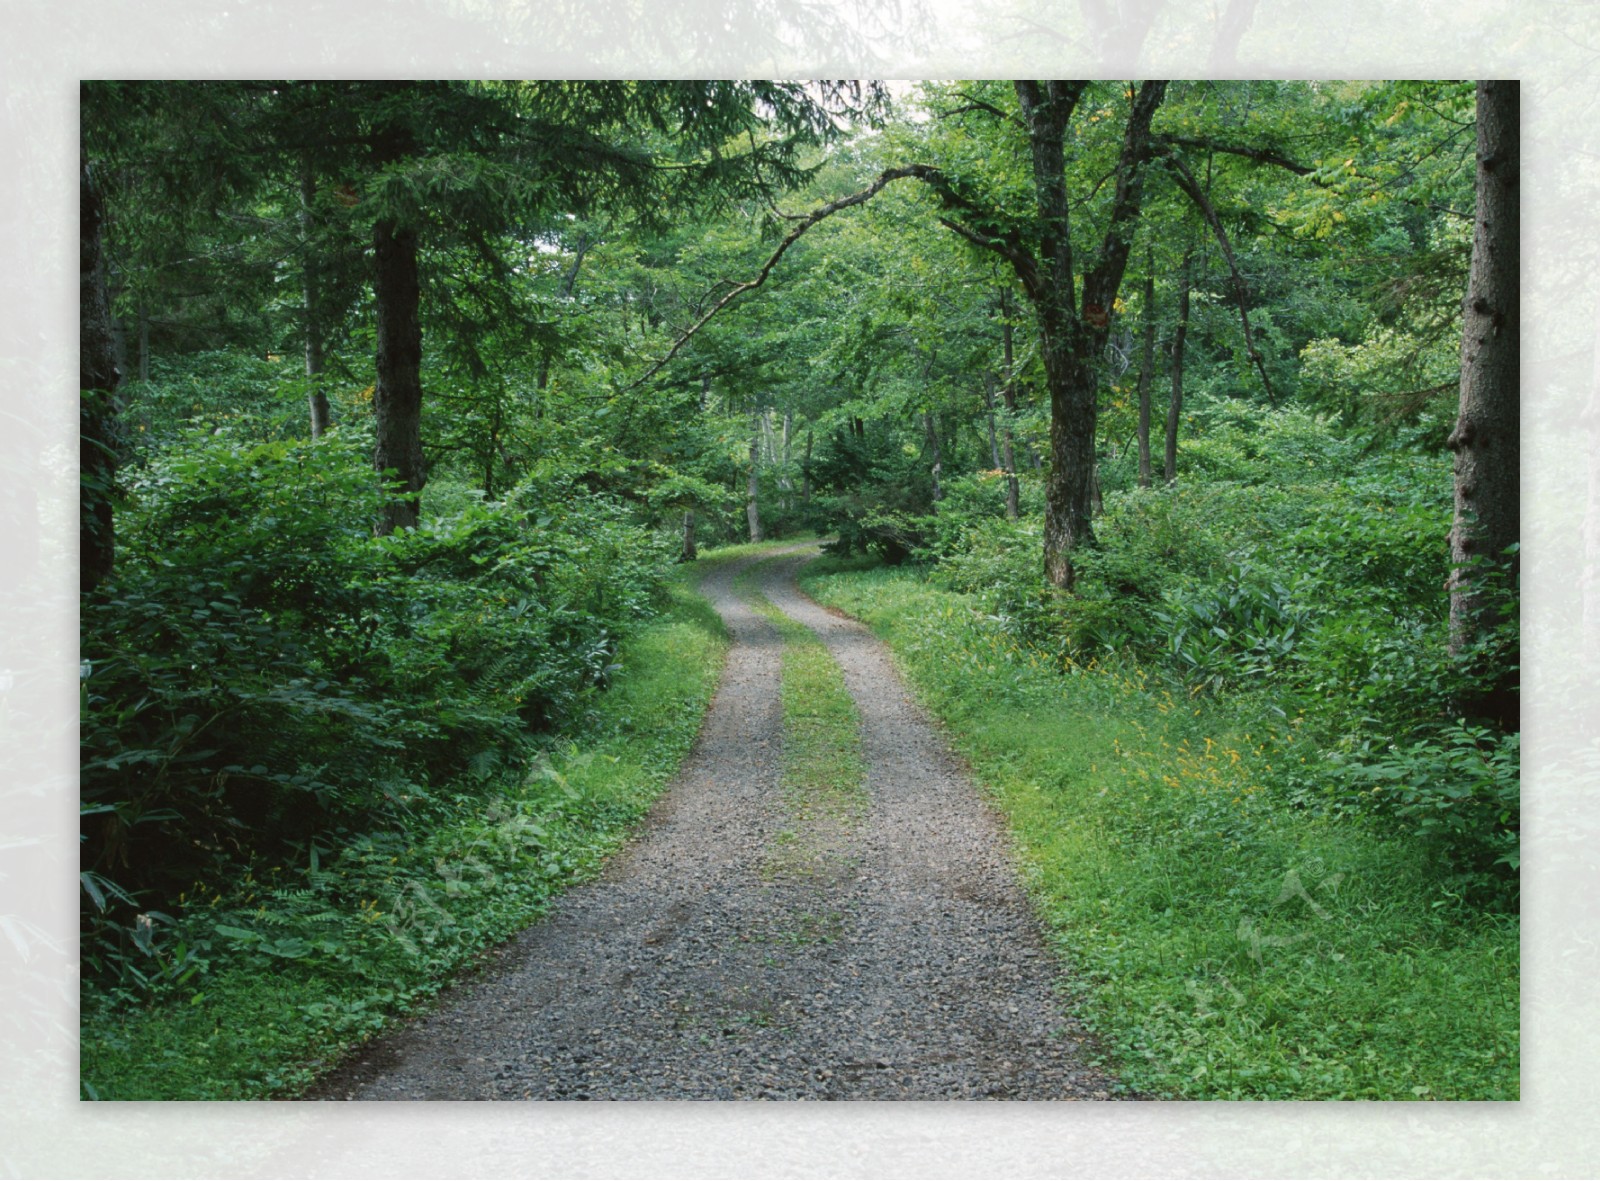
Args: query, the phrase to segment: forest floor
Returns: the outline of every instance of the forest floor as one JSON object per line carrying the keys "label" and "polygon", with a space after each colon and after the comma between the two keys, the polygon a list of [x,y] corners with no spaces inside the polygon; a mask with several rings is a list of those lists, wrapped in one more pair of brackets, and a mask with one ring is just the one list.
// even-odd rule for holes
{"label": "forest floor", "polygon": [[[898,678],[885,648],[862,625],[825,610],[796,590],[795,574],[815,550],[782,550],[714,568],[702,584],[734,640],[718,690],[692,753],[637,835],[599,879],[570,891],[547,918],[497,950],[484,970],[445,993],[428,1013],[366,1046],[310,1091],[317,1099],[1105,1099],[1117,1092],[1057,988],[1059,972],[1020,884],[1003,828]],[[805,768],[785,761],[787,650],[796,649],[796,623],[822,642],[855,706],[851,736],[865,773],[856,789],[801,794]]]}

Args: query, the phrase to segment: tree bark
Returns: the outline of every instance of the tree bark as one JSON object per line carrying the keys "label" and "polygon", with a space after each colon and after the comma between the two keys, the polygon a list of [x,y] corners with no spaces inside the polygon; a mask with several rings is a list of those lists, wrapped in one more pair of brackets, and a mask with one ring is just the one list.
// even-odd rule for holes
{"label": "tree bark", "polygon": [[993,470],[1003,470],[999,447],[995,409],[997,384],[994,374],[985,372],[983,388],[987,436]]}
{"label": "tree bark", "polygon": [[92,592],[113,569],[115,546],[112,504],[118,463],[117,417],[120,407],[116,392],[120,379],[105,270],[103,243],[104,206],[87,163],[80,165],[80,591]]}
{"label": "tree bark", "polygon": [[303,163],[301,173],[301,213],[303,262],[302,275],[305,324],[305,370],[308,382],[308,406],[312,439],[320,439],[329,427],[331,419],[330,406],[322,380],[324,364],[317,262],[312,236],[314,227],[313,208],[315,193],[315,178],[309,163]]}
{"label": "tree bark", "polygon": [[1014,345],[1009,292],[1002,291],[1002,340],[1004,375],[1001,391],[1005,409],[1002,431],[1002,466],[1007,480],[1006,507],[1008,521],[1018,520],[1020,499],[1014,448],[1014,426],[1017,404],[1017,382],[1015,368]]}
{"label": "tree bark", "polygon": [[[1514,591],[1519,565],[1516,555],[1506,551],[1519,543],[1520,497],[1520,190],[1519,84],[1515,81],[1479,81],[1477,88],[1477,189],[1471,269],[1464,305],[1459,416],[1447,445],[1454,454],[1454,519],[1451,531],[1450,651],[1460,654],[1493,629],[1496,588]],[[1491,690],[1467,705],[1515,725],[1516,672],[1509,667],[1493,671]]]}
{"label": "tree bark", "polygon": [[1177,321],[1171,346],[1171,394],[1166,419],[1164,465],[1164,482],[1169,485],[1175,482],[1178,432],[1180,424],[1183,399],[1183,381],[1184,355],[1190,307],[1191,254],[1186,252],[1180,268]]}
{"label": "tree bark", "polygon": [[923,419],[926,436],[929,444],[931,459],[931,477],[933,510],[937,512],[937,503],[942,497],[941,483],[942,465],[942,456],[939,439],[932,412],[924,412]]}
{"label": "tree bark", "polygon": [[791,506],[794,487],[791,475],[792,459],[793,413],[789,410],[785,410],[782,420],[781,451],[778,469],[778,484],[782,494],[782,508],[787,512]]}
{"label": "tree bark", "polygon": [[1150,123],[1165,94],[1165,82],[1147,80],[1136,93],[1125,130],[1107,229],[1094,263],[1084,274],[1082,316],[1076,306],[1065,168],[1065,131],[1085,83],[1015,83],[1030,140],[1036,201],[1041,227],[1038,267],[1017,270],[1037,311],[1041,353],[1050,400],[1051,465],[1047,477],[1043,566],[1051,585],[1071,590],[1076,576],[1070,554],[1077,545],[1092,543],[1096,415],[1100,356],[1107,338],[1110,313],[1123,275],[1142,198],[1143,169],[1150,156]]}
{"label": "tree bark", "polygon": [[1138,380],[1138,487],[1149,488],[1152,482],[1150,435],[1152,406],[1151,397],[1151,383],[1154,364],[1155,322],[1154,264],[1152,250],[1147,255],[1147,273],[1145,277],[1141,364]]}
{"label": "tree bark", "polygon": [[392,471],[399,495],[386,504],[375,531],[383,536],[399,528],[415,527],[420,519],[419,498],[426,479],[421,440],[421,336],[419,318],[420,286],[415,232],[386,219],[377,222],[374,232],[375,275],[374,286],[377,325],[376,384],[373,399],[376,437],[374,463],[379,472]]}
{"label": "tree bark", "polygon": [[694,561],[697,557],[697,548],[695,534],[696,516],[693,510],[685,510],[682,525],[682,544],[680,556],[680,562],[687,562]]}
{"label": "tree bark", "polygon": [[806,442],[804,456],[802,463],[802,476],[801,497],[802,503],[808,504],[811,497],[811,477],[810,468],[813,446],[813,431],[808,427],[806,434]]}
{"label": "tree bark", "polygon": [[758,413],[754,418],[749,454],[750,463],[747,486],[747,519],[749,531],[749,538],[752,543],[760,542],[763,538],[758,504],[759,480],[758,474],[762,437],[762,416]]}

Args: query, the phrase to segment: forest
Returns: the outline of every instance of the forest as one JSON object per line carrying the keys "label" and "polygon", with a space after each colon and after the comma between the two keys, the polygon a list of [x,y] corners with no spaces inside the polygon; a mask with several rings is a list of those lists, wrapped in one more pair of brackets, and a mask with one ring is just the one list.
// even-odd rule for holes
{"label": "forest", "polygon": [[675,776],[715,690],[729,636],[697,588],[707,570],[805,542],[823,548],[800,576],[807,595],[870,626],[1000,813],[1072,1004],[1126,1095],[1192,1099],[1518,1099],[1518,86],[1466,81],[471,82],[91,82],[81,88],[81,1088],[86,1099],[291,1098],[599,871]]}

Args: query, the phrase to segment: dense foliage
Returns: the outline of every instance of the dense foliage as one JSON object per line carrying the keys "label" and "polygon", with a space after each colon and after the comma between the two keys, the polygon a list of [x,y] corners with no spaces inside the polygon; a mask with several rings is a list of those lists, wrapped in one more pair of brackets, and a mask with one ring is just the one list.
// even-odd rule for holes
{"label": "dense foliage", "polygon": [[[705,546],[816,530],[843,557],[900,568],[884,585],[961,604],[977,630],[937,641],[953,669],[991,649],[1027,670],[1020,703],[1076,692],[1090,675],[1135,687],[1152,715],[1199,717],[1263,751],[1246,787],[1307,822],[1404,850],[1405,880],[1466,927],[1516,909],[1519,741],[1513,711],[1480,708],[1516,678],[1518,595],[1487,560],[1468,641],[1450,619],[1451,440],[1474,192],[1470,83],[1073,83],[1054,174],[1038,165],[1039,124],[1026,87],[992,81],[863,87],[756,83],[224,83],[85,85],[85,181],[104,202],[103,250],[85,248],[85,286],[109,300],[122,384],[84,397],[85,440],[116,465],[86,468],[85,531],[115,506],[114,556],[82,597],[82,926],[88,1013],[195,999],[230,973],[288,961],[423,979],[537,907],[483,901],[485,919],[439,959],[378,922],[448,849],[485,847],[486,884],[521,866],[539,900],[642,806],[632,787],[570,795],[569,745],[617,728],[618,652],[693,612],[670,570]],[[1070,551],[1070,592],[1045,573],[1067,435],[1086,423],[1093,511]],[[1132,792],[1117,840],[1162,842],[1211,813],[1152,805]],[[1064,418],[1058,352],[1069,338],[1090,395],[1086,418]],[[1081,251],[1055,289],[1028,270],[1061,254],[1068,221]],[[1134,769],[1160,739],[1128,737]]]}

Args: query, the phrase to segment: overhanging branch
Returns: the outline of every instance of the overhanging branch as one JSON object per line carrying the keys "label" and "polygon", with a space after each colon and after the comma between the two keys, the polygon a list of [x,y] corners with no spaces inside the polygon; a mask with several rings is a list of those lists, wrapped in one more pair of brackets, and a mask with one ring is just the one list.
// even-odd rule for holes
{"label": "overhanging branch", "polygon": [[[981,214],[982,210],[976,203],[960,194],[941,170],[927,165],[912,164],[885,170],[866,188],[822,206],[799,218],[753,279],[731,285],[727,293],[678,337],[666,354],[620,392],[631,391],[649,380],[672,360],[689,340],[720,312],[741,297],[761,287],[788,249],[813,226],[838,212],[867,202],[895,180],[912,178],[927,184],[935,190],[946,209]],[[941,223],[976,244],[1000,254],[1011,261],[1021,280],[1031,291],[1038,283],[1037,268],[1015,232],[1000,236],[990,235],[941,217]]]}
{"label": "overhanging branch", "polygon": [[1286,169],[1298,176],[1308,176],[1314,173],[1315,169],[1298,163],[1275,150],[1222,143],[1209,139],[1168,135],[1153,136],[1155,142],[1163,146],[1177,146],[1195,148],[1239,156],[1256,162],[1269,164]]}

